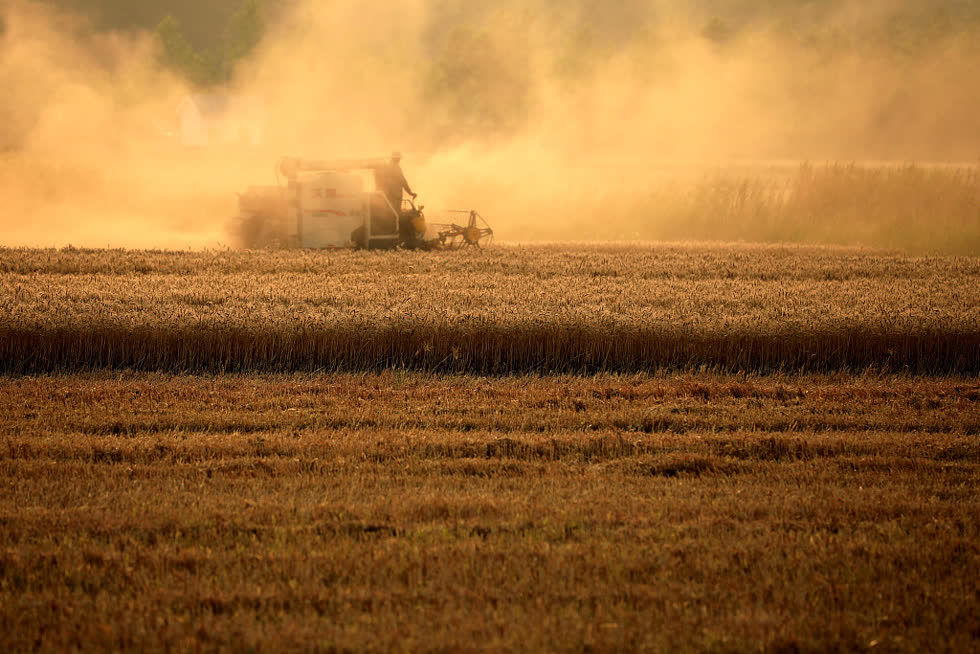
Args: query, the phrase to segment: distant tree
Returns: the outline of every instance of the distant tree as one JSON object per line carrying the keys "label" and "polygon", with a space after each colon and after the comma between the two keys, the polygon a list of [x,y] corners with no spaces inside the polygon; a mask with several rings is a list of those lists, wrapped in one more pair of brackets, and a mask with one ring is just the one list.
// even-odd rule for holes
{"label": "distant tree", "polygon": [[157,25],[156,33],[161,45],[163,62],[167,66],[183,75],[195,85],[205,87],[224,83],[230,80],[236,63],[253,52],[263,36],[264,26],[258,0],[244,0],[228,21],[223,31],[221,41],[214,47],[203,49],[195,48],[185,36],[177,19],[169,14]]}
{"label": "distant tree", "polygon": [[226,32],[225,39],[227,60],[232,63],[244,58],[253,51],[261,40],[264,32],[264,25],[258,0],[244,0],[242,4],[230,19]]}
{"label": "distant tree", "polygon": [[734,35],[734,30],[730,24],[720,17],[716,16],[710,19],[703,27],[701,31],[702,37],[717,44],[722,44],[732,39]]}
{"label": "distant tree", "polygon": [[519,47],[504,48],[500,46],[487,31],[458,25],[450,30],[441,49],[431,61],[425,80],[426,100],[442,107],[451,123],[467,131],[489,135],[517,125],[526,117],[530,100],[530,73]]}
{"label": "distant tree", "polygon": [[181,73],[196,85],[206,85],[213,82],[214,72],[207,64],[203,55],[187,41],[182,32],[178,20],[171,15],[167,15],[157,26],[156,33],[162,48],[162,60],[166,66]]}

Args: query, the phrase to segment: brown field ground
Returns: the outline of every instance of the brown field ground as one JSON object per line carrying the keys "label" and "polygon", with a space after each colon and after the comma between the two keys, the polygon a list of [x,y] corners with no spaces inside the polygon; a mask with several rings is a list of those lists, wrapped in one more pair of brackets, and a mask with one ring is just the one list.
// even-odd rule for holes
{"label": "brown field ground", "polygon": [[457,253],[160,252],[0,249],[0,643],[12,650],[499,650],[970,651],[980,636],[980,259],[916,256],[851,249],[771,246],[518,246]]}

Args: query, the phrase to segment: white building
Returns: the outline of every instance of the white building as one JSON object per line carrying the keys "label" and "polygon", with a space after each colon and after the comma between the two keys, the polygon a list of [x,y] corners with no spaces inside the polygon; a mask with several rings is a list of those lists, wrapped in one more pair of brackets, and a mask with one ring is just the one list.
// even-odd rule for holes
{"label": "white building", "polygon": [[229,146],[234,145],[254,147],[261,145],[263,136],[264,106],[260,99],[253,96],[216,94],[194,94],[185,96],[177,108],[180,142],[187,147]]}

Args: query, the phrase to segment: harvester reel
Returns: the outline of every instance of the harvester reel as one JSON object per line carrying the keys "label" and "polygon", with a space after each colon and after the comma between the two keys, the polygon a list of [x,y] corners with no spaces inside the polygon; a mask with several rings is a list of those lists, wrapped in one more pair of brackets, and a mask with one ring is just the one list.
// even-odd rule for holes
{"label": "harvester reel", "polygon": [[450,249],[456,249],[464,247],[475,247],[480,248],[482,244],[491,244],[493,237],[493,231],[482,216],[475,211],[452,211],[448,213],[459,214],[464,214],[468,216],[467,225],[451,224],[438,225],[438,237],[441,245]]}

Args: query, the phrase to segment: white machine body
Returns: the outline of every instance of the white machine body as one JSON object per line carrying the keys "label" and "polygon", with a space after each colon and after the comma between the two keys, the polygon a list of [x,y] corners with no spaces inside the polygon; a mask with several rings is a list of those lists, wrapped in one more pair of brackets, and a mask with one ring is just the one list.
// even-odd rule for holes
{"label": "white machine body", "polygon": [[298,187],[299,199],[297,227],[298,240],[302,248],[339,248],[352,246],[352,231],[365,224],[367,207],[364,200],[363,181],[360,176],[333,172],[304,175]]}
{"label": "white machine body", "polygon": [[268,187],[251,187],[239,197],[239,215],[236,221],[243,245],[247,247],[266,247],[270,245],[316,249],[361,247],[372,249],[397,247],[401,243],[400,227],[401,207],[393,207],[381,191],[368,187],[368,175],[386,162],[382,159],[339,161],[316,161],[288,158],[280,162],[279,171],[287,180],[286,186]]}

